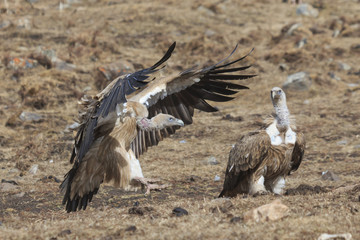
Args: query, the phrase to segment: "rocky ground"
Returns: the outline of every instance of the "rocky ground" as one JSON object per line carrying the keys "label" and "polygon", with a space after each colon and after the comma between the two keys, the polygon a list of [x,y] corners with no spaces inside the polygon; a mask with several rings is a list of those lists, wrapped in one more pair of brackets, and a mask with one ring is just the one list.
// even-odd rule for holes
{"label": "rocky ground", "polygon": [[[360,123],[360,66],[360,2],[354,0],[306,1],[307,7],[269,0],[221,1],[160,0],[151,2],[142,1],[74,0],[70,1],[14,0],[2,0],[0,4],[0,174],[0,238],[5,239],[233,239],[316,239],[322,234],[351,234],[353,239],[360,239]],[[70,168],[69,160],[74,134],[71,128],[75,122],[79,108],[76,104],[83,94],[96,94],[107,82],[105,74],[127,72],[150,66],[157,61],[174,40],[178,43],[175,52],[168,62],[168,71],[180,71],[197,64],[206,65],[224,58],[239,42],[238,56],[248,53],[254,46],[255,50],[244,64],[252,63],[253,67],[247,73],[257,73],[257,77],[245,82],[251,89],[240,93],[234,101],[223,104],[215,104],[221,111],[216,113],[196,112],[193,124],[185,127],[147,152],[140,160],[146,177],[158,177],[172,187],[144,198],[143,193],[125,192],[105,184],[86,211],[67,214],[61,204],[62,197],[58,190],[59,183]],[[215,199],[221,191],[229,149],[242,134],[258,128],[262,120],[272,109],[268,91],[274,86],[283,86],[289,76],[303,71],[300,84],[285,84],[289,108],[307,139],[307,148],[303,162],[298,171],[288,177],[285,196],[268,195],[255,197],[241,196],[231,199]],[[247,211],[275,201],[280,207],[268,217],[256,222]],[[178,206],[188,212],[179,218],[172,211]]]}

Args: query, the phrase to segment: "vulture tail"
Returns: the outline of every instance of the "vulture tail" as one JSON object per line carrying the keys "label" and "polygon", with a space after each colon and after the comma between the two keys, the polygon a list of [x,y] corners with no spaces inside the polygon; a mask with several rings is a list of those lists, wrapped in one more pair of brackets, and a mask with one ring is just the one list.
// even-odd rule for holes
{"label": "vulture tail", "polygon": [[79,168],[77,163],[75,163],[72,169],[65,175],[65,179],[64,180],[61,184],[60,186],[61,192],[64,192],[64,197],[62,203],[65,207],[65,208],[68,213],[83,209],[84,211],[86,208],[88,203],[91,202],[93,195],[97,193],[99,188],[98,187],[91,191],[85,194],[81,197],[77,194],[72,200],[71,197],[71,186],[76,173],[78,169]]}

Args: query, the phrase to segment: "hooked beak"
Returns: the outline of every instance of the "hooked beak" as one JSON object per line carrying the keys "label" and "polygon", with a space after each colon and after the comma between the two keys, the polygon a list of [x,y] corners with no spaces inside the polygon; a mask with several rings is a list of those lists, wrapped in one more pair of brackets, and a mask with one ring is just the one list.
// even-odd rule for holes
{"label": "hooked beak", "polygon": [[182,120],[178,119],[177,118],[176,123],[180,126],[184,126],[184,122]]}

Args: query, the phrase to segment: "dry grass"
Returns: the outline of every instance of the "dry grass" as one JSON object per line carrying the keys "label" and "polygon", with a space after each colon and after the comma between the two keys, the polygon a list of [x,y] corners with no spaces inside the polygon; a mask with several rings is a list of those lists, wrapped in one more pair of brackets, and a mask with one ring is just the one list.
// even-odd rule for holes
{"label": "dry grass", "polygon": [[[207,0],[203,3],[190,1],[156,1],[152,3],[137,1],[82,1],[60,11],[57,9],[58,1],[49,1],[38,1],[32,4],[12,4],[9,0],[6,11],[1,10],[0,22],[9,21],[13,24],[0,30],[1,43],[0,82],[0,179],[17,181],[18,185],[0,194],[0,238],[7,239],[215,239],[315,239],[322,233],[351,233],[354,239],[360,239],[359,187],[333,191],[340,187],[358,184],[360,179],[360,109],[360,88],[349,83],[359,84],[359,27],[359,4],[355,1],[307,1],[315,4],[324,3],[318,19],[295,16],[295,6],[276,1],[215,1]],[[66,215],[63,208],[57,182],[50,175],[61,180],[70,167],[68,161],[72,144],[73,133],[64,130],[77,116],[77,101],[89,86],[87,94],[96,94],[95,68],[122,59],[129,61],[136,69],[149,66],[156,61],[174,40],[178,43],[175,53],[169,62],[169,69],[181,70],[192,65],[214,62],[227,55],[237,42],[241,43],[238,57],[252,48],[256,48],[249,61],[258,77],[248,82],[251,90],[242,92],[234,102],[217,105],[222,112],[211,114],[197,112],[193,124],[182,129],[175,135],[165,140],[141,157],[144,174],[148,177],[160,177],[173,187],[145,198],[141,193],[124,192],[108,185],[103,187],[86,211]],[[304,160],[298,171],[287,179],[287,189],[295,189],[301,184],[324,187],[322,192],[305,191],[279,197],[290,209],[290,215],[281,221],[244,225],[240,216],[249,209],[273,201],[277,196],[239,197],[229,200],[216,200],[223,182],[214,182],[215,174],[223,178],[230,147],[242,133],[256,129],[261,118],[271,111],[268,92],[274,86],[281,86],[287,75],[299,71],[308,71],[313,79],[311,90],[303,92],[288,92],[289,107],[307,138],[307,147]],[[39,45],[55,50],[58,57],[77,66],[77,71],[64,71],[41,67],[15,71],[4,66],[10,57],[30,57]],[[23,122],[17,118],[22,111],[36,112],[44,116],[42,123]],[[293,22],[303,23],[291,36],[281,35],[281,29]],[[343,32],[336,38],[332,37],[334,21],[343,16]],[[339,176],[340,181],[326,181],[321,179],[321,172],[330,170]],[[189,212],[188,216],[174,217],[171,210],[180,206]],[[227,114],[236,117],[242,117],[243,121],[231,121],[222,119]],[[344,62],[353,67],[347,71],[339,69],[338,62]],[[40,167],[36,176],[27,172],[35,163]],[[302,48],[296,48],[296,42],[305,37],[308,43]],[[206,162],[213,155],[220,164],[212,166]],[[135,202],[139,203],[136,214],[129,213]],[[279,69],[280,62],[289,66],[284,72]],[[341,80],[330,78],[329,72],[335,73]],[[28,19],[28,25],[21,25],[20,19]],[[345,139],[346,145],[338,144]]]}

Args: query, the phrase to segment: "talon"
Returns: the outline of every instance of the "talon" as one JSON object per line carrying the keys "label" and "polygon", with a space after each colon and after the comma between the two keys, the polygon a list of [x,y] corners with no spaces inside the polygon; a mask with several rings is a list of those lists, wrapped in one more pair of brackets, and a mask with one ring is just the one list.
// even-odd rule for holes
{"label": "talon", "polygon": [[159,179],[150,179],[137,177],[133,179],[137,181],[142,185],[143,190],[144,189],[146,189],[144,195],[149,195],[151,190],[160,190],[166,188],[170,186],[169,184],[165,184],[161,185],[157,184],[152,184],[161,180]]}

